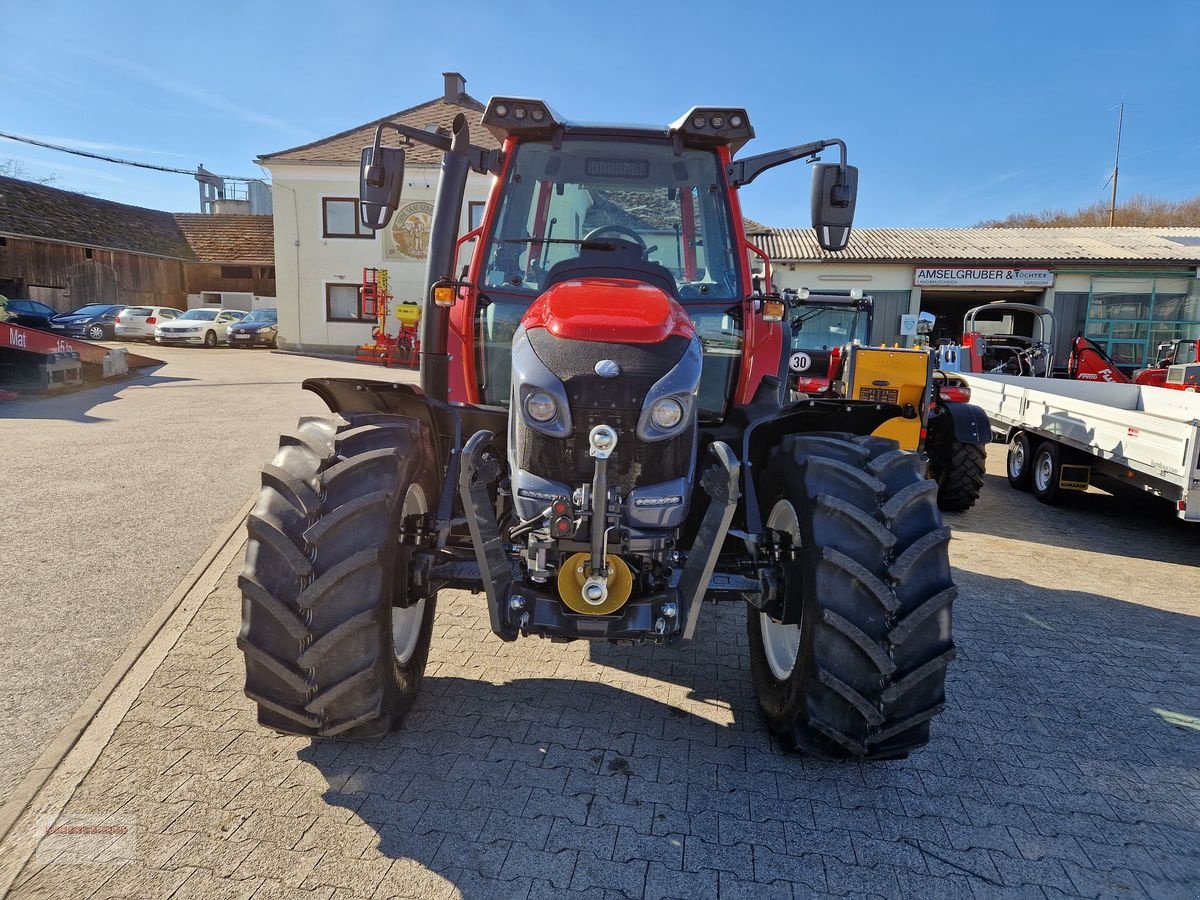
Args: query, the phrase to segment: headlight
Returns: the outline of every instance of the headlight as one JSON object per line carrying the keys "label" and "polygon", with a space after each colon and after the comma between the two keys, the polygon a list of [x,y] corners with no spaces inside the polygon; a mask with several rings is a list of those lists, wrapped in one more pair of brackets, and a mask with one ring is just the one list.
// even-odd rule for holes
{"label": "headlight", "polygon": [[530,418],[539,423],[547,423],[553,420],[558,414],[557,404],[553,396],[546,392],[538,390],[530,393],[527,397],[525,403],[525,409]]}
{"label": "headlight", "polygon": [[651,419],[655,426],[664,430],[670,430],[679,424],[683,417],[684,411],[679,401],[673,398],[664,398],[653,402],[650,413]]}

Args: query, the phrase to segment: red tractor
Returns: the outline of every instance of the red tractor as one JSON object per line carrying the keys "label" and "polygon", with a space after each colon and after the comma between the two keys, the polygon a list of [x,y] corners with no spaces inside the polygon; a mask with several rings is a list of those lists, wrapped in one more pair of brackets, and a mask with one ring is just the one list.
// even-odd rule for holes
{"label": "red tractor", "polygon": [[[945,672],[952,657],[949,540],[922,457],[872,433],[885,422],[921,416],[912,403],[792,395],[788,382],[787,299],[753,290],[738,191],[766,169],[837,147],[840,161],[813,167],[813,226],[826,249],[845,248],[852,222],[858,176],[836,138],[735,160],[754,132],[743,108],[697,107],[666,128],[566,122],[539,99],[493,98],[482,123],[503,142],[499,151],[473,147],[462,115],[448,135],[384,124],[362,156],[363,223],[383,228],[398,204],[405,150],[381,143],[384,127],[444,151],[427,267],[427,303],[422,317],[420,386],[353,379],[308,379],[335,416],[304,419],[264,470],[262,495],[250,518],[240,645],[261,724],[296,735],[376,736],[398,726],[421,686],[439,589],[483,591],[496,636],[670,644],[694,637],[705,599],[746,602],[752,676],[767,723],[787,747],[824,758],[898,758],[927,743],[931,720],[943,709]],[[459,239],[456,229],[470,169],[496,177],[482,227]],[[458,249],[474,238],[478,248],[458,278]]]}

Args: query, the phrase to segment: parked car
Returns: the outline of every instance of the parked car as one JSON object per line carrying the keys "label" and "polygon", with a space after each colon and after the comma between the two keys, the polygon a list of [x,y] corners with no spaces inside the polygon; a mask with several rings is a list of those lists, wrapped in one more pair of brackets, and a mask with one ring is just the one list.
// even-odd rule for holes
{"label": "parked car", "polygon": [[69,313],[57,314],[48,321],[49,328],[53,333],[91,340],[115,339],[115,319],[123,307],[119,305],[91,304]]}
{"label": "parked car", "polygon": [[178,318],[182,313],[179,309],[151,306],[135,306],[122,309],[115,320],[115,335],[120,340],[154,340],[156,324]]}
{"label": "parked car", "polygon": [[273,308],[252,310],[244,319],[230,326],[227,338],[232,347],[246,347],[260,345],[277,348],[278,327],[277,310]]}
{"label": "parked car", "polygon": [[239,321],[247,315],[246,311],[221,309],[199,308],[188,310],[176,318],[163,323],[156,324],[154,334],[156,343],[165,344],[197,344],[212,348],[225,341],[228,327],[235,322]]}
{"label": "parked car", "polygon": [[9,299],[0,304],[0,320],[26,327],[49,331],[49,320],[57,314],[56,310],[45,304],[29,299]]}

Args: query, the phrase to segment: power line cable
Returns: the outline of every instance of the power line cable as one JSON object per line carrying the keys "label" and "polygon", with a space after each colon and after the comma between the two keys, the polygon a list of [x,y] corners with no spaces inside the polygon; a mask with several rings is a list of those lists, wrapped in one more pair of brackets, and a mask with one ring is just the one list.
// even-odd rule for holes
{"label": "power line cable", "polygon": [[[182,174],[194,177],[200,173],[199,169],[194,170],[169,167],[112,157],[73,148],[57,145],[27,137],[0,131],[0,138],[6,139],[87,158],[138,168],[176,174]],[[231,181],[263,181],[263,178],[238,176],[218,175],[205,171],[203,174]]]}

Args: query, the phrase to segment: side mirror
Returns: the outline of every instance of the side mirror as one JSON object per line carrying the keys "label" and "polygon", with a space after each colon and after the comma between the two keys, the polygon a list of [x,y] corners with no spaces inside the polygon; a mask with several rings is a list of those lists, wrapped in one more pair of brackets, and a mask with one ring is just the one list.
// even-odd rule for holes
{"label": "side mirror", "polygon": [[386,226],[399,204],[404,172],[405,152],[403,148],[369,146],[362,149],[360,169],[360,217],[363,225],[374,231]]}
{"label": "side mirror", "polygon": [[812,226],[815,230],[818,241],[825,250],[838,251],[845,249],[850,235],[857,195],[858,169],[847,165],[844,183],[839,183],[840,166],[836,164],[815,164],[813,170],[811,209],[812,213]]}

